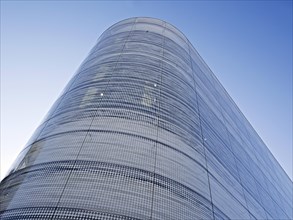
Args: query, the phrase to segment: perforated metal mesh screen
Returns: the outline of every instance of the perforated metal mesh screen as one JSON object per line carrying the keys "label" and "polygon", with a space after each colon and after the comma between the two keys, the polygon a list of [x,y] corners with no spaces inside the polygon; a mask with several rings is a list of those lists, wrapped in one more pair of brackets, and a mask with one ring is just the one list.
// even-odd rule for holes
{"label": "perforated metal mesh screen", "polygon": [[10,174],[1,182],[0,209],[1,219],[287,219],[292,218],[292,183],[213,74],[183,34],[171,25],[161,20],[149,18],[131,18],[117,23],[105,31],[69,83],[12,167]]}

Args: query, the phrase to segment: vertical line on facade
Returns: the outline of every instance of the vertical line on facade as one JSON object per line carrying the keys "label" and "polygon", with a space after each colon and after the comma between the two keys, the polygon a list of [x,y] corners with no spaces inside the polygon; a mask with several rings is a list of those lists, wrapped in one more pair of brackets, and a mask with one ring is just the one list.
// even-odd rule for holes
{"label": "vertical line on facade", "polygon": [[[270,218],[267,216],[272,214],[268,212],[263,205],[263,202],[259,201],[256,202],[262,207],[267,218],[268,219]],[[257,181],[253,175],[250,170],[248,170],[245,166],[245,168],[249,174],[250,172],[252,179],[253,177],[254,184],[256,185],[258,181]],[[244,126],[245,134],[246,132],[246,137],[250,137],[250,135],[246,126]],[[257,156],[257,152],[255,155],[255,158],[259,165],[260,164],[262,164]],[[253,142],[252,144],[251,138],[247,138],[247,140],[253,148]],[[260,199],[261,197],[259,190],[257,190],[257,192]],[[275,213],[276,212],[276,208],[274,203],[273,205]],[[279,182],[278,175],[275,175],[276,179],[277,178]],[[262,172],[264,176],[266,176],[262,171],[261,169],[260,172]],[[271,201],[275,201],[274,198],[270,197],[273,200]],[[255,149],[253,149],[254,152],[252,153],[255,153]],[[251,193],[247,190],[247,191],[249,194]],[[282,212],[284,210],[279,206],[281,208]],[[262,189],[263,187],[259,184]],[[269,182],[271,181],[268,178]],[[246,119],[244,115],[243,115],[245,119]],[[273,182],[272,185],[274,185]],[[263,189],[263,190],[267,191],[264,189]],[[278,190],[277,188],[276,190]]]}
{"label": "vertical line on facade", "polygon": [[[66,181],[59,198],[56,206],[54,209],[51,219],[53,219],[56,212],[59,204],[63,195],[70,178],[73,170],[75,166],[77,160],[80,154],[81,150],[88,135],[94,120],[96,118],[99,107],[99,105],[101,102],[104,96],[101,96],[100,101],[97,106],[92,118],[91,122],[83,140],[77,155]],[[105,89],[106,92],[109,85],[111,77],[113,74],[113,73],[117,66],[117,64],[119,61],[122,55],[126,44],[133,30],[133,28],[136,22],[137,18],[136,17],[133,23],[128,35],[121,50],[121,52],[118,58],[115,63],[115,65],[113,68],[112,73],[110,76]]]}
{"label": "vertical line on facade", "polygon": [[206,148],[204,139],[203,134],[202,124],[201,119],[200,109],[199,107],[198,96],[195,79],[194,78],[193,70],[192,61],[190,50],[190,46],[188,41],[187,43],[189,51],[190,63],[190,64],[192,72],[192,76],[194,85],[194,89],[196,97],[197,108],[199,117],[199,121],[201,136],[200,134],[202,141],[201,139],[203,146],[203,151],[205,160],[205,164],[207,172],[208,185],[209,189],[210,196],[212,209],[213,219],[215,219],[214,208],[213,200],[212,197],[210,181],[209,174],[210,173],[208,169],[207,159],[206,152]]}
{"label": "vertical line on facade", "polygon": [[[244,198],[246,205],[246,209],[249,213],[250,215],[254,216],[250,211],[248,207],[247,201],[244,190],[245,188],[240,177],[240,175],[239,168],[237,164],[237,160],[235,156],[235,154],[233,150],[231,140],[230,138],[227,124],[228,122],[227,118],[225,117],[223,111],[224,111],[223,108],[218,108],[220,109],[219,113],[220,112],[223,118],[223,122],[225,126],[224,126],[226,131],[229,143],[231,147],[231,149],[227,148],[229,150],[230,150],[233,155],[235,163],[235,164],[238,174],[239,181],[236,181],[241,185]],[[253,179],[255,184],[256,184],[257,181],[256,180],[249,170],[245,167],[247,170],[251,175]],[[249,134],[246,127],[244,125],[244,129],[247,137],[249,137]],[[262,203],[257,202],[261,207],[265,210]],[[219,93],[215,93],[216,97],[217,95],[217,100],[219,100]],[[265,211],[266,218],[268,219],[267,212]],[[248,138],[247,140],[252,144],[251,140]],[[258,158],[255,155],[256,160],[259,162]],[[225,94],[228,94],[225,89],[224,88]],[[258,196],[261,197],[258,191],[257,192]],[[249,193],[251,192],[247,191],[248,194],[251,194]],[[237,200],[233,195],[231,196],[233,197]],[[214,84],[215,84],[213,80],[212,82]],[[233,177],[234,177],[232,174],[230,175]],[[217,80],[216,76],[215,79]],[[240,138],[242,139],[241,135]],[[243,204],[239,202],[241,201],[238,202],[241,204]],[[219,105],[221,104],[219,103],[218,103]],[[274,200],[273,197],[272,200]],[[209,70],[211,71],[210,68]],[[238,135],[238,132],[237,133]],[[275,209],[275,206],[274,207]],[[250,217],[251,219],[251,216]]]}
{"label": "vertical line on facade", "polygon": [[155,157],[153,174],[152,187],[152,192],[151,209],[151,214],[150,219],[154,218],[153,217],[154,200],[155,182],[154,184],[155,178],[156,167],[157,161],[157,148],[159,128],[160,114],[160,106],[161,98],[162,84],[163,66],[164,53],[165,37],[164,35],[166,27],[166,21],[164,24],[164,28],[162,32],[163,39],[162,42],[162,56],[160,72],[161,72],[160,81],[159,95],[157,113],[157,123],[156,140],[154,145],[155,149]]}
{"label": "vertical line on facade", "polygon": [[[241,178],[240,179],[239,169],[237,164],[237,160],[235,156],[235,154],[232,148],[232,145],[229,133],[227,126],[227,121],[225,117],[224,116],[222,108],[220,108],[220,112],[223,118],[223,123],[225,124],[225,128],[227,135],[229,143],[231,147],[231,150],[235,164],[236,167],[239,180],[239,182],[242,188],[242,191],[246,206],[246,210],[247,210],[249,214],[253,216],[251,212],[249,211],[246,197],[244,191],[244,189]],[[234,176],[231,173],[232,177]],[[251,216],[249,216],[250,218],[251,220]],[[218,96],[217,92],[216,95]],[[236,199],[233,195],[232,196]],[[228,150],[230,150],[229,147]],[[241,205],[240,201],[239,202]]]}

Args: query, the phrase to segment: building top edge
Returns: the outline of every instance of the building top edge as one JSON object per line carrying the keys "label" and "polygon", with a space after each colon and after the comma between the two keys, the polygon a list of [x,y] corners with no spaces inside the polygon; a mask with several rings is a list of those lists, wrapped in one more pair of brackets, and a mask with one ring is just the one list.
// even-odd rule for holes
{"label": "building top edge", "polygon": [[159,25],[163,25],[164,24],[170,27],[181,35],[184,39],[183,39],[188,46],[190,50],[191,50],[195,53],[198,60],[203,66],[202,66],[205,70],[205,72],[209,74],[213,79],[215,82],[219,84],[222,90],[228,98],[232,105],[233,104],[236,108],[236,109],[241,116],[249,125],[249,129],[251,129],[262,143],[263,143],[267,151],[272,155],[274,159],[277,163],[279,167],[285,175],[290,181],[293,186],[293,181],[289,176],[276,158],[271,151],[267,145],[259,135],[257,131],[254,128],[238,106],[218,78],[210,68],[193,45],[182,31],[171,23],[163,19],[159,18],[152,17],[146,16],[134,16],[136,17],[132,17],[126,18],[116,22],[106,29],[101,35],[99,39],[102,38],[103,34],[122,23],[129,21],[137,22],[137,21],[141,22],[145,22],[152,23]]}

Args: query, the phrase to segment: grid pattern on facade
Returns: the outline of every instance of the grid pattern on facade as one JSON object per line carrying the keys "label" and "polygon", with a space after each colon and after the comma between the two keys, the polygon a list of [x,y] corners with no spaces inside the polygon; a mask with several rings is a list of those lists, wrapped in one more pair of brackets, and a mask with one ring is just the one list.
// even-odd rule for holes
{"label": "grid pattern on facade", "polygon": [[130,18],[117,23],[105,31],[51,109],[15,162],[8,176],[0,184],[0,219],[292,219],[292,183],[265,145],[185,36],[171,25],[161,20],[149,18]]}

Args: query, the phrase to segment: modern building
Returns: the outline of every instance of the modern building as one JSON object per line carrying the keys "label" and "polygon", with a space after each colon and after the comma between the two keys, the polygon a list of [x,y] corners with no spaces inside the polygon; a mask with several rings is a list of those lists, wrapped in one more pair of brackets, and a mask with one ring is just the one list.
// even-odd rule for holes
{"label": "modern building", "polygon": [[1,181],[0,213],[1,219],[189,219],[292,219],[292,182],[228,94],[185,36],[173,26],[162,20],[138,17],[124,20],[113,25],[101,35],[96,44],[51,109],[15,162],[7,176]]}

